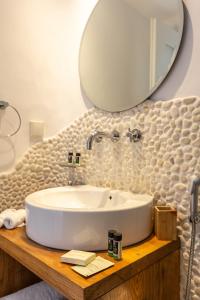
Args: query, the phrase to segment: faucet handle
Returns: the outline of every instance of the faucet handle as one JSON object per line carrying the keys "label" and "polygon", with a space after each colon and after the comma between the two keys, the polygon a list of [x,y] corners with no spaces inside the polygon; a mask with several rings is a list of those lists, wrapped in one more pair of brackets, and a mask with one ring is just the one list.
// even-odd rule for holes
{"label": "faucet handle", "polygon": [[136,128],[132,130],[129,128],[127,133],[126,135],[130,140],[130,142],[136,142],[140,141],[141,137],[142,139],[142,134],[140,130]]}
{"label": "faucet handle", "polygon": [[111,138],[110,136],[112,142],[118,142],[120,139],[120,134],[117,130],[113,130],[111,134]]}

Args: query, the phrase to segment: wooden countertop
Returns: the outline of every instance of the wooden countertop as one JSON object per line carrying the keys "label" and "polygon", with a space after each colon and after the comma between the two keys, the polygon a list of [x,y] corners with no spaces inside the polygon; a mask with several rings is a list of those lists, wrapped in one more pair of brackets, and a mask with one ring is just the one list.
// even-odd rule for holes
{"label": "wooden countertop", "polygon": [[16,228],[18,229],[10,230],[0,229],[0,248],[19,262],[42,279],[54,287],[69,299],[83,300],[87,299],[88,300],[96,299],[122,283],[154,263],[181,247],[179,241],[172,241],[174,242],[156,240],[158,239],[153,236],[143,242],[130,247],[125,248],[123,251],[123,260],[118,262],[109,257],[106,252],[98,252],[98,255],[115,262],[114,266],[89,278],[86,279],[72,270],[69,265],[60,263],[60,256],[67,251],[55,250],[41,246],[27,238],[25,231],[25,228]]}

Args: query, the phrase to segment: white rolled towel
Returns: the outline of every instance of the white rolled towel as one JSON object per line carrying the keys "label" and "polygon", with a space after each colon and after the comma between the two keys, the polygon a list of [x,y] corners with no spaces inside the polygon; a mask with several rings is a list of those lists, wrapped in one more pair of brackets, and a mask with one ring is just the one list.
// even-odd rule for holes
{"label": "white rolled towel", "polygon": [[9,213],[12,213],[16,211],[16,209],[8,209],[4,210],[1,214],[0,212],[0,229],[2,227],[4,223],[4,219],[8,216],[11,214]]}
{"label": "white rolled towel", "polygon": [[10,212],[9,215],[6,216],[4,220],[4,226],[8,229],[12,229],[23,225],[26,219],[26,214],[25,209],[20,209],[13,212]]}

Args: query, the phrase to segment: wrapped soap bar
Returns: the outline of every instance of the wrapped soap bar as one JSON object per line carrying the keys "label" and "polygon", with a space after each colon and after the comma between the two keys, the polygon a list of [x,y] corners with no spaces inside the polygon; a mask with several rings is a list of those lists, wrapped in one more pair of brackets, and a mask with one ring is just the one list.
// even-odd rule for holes
{"label": "wrapped soap bar", "polygon": [[61,256],[60,260],[64,263],[74,264],[82,266],[86,266],[87,265],[91,262],[96,258],[96,254],[91,252],[82,251],[76,250],[72,250],[68,252]]}

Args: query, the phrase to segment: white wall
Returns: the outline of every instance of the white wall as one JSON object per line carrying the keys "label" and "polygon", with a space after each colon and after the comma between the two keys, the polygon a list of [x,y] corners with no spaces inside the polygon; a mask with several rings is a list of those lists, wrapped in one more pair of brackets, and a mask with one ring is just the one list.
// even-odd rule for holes
{"label": "white wall", "polygon": [[[11,139],[0,139],[0,171],[8,171],[14,164],[15,160],[22,156],[29,145],[29,120],[44,120],[46,124],[46,137],[53,135],[67,125],[73,120],[88,109],[89,105],[84,102],[80,89],[78,70],[78,55],[81,36],[88,18],[97,0],[17,0],[0,0],[0,99],[8,100],[19,109],[23,119],[23,125],[19,134]],[[200,0],[184,0],[188,11],[186,18],[186,28],[182,48],[179,56],[173,69],[165,82],[152,98],[168,99],[179,96],[185,96],[193,94],[200,95],[199,72],[199,55],[200,51],[199,18]],[[7,117],[10,122],[9,126],[14,126],[14,117],[7,113]]]}
{"label": "white wall", "polygon": [[178,57],[175,62],[174,66],[170,72],[167,78],[159,89],[151,98],[158,99],[169,99],[175,97],[183,97],[189,95],[200,95],[200,86],[199,82],[200,74],[199,68],[200,56],[200,40],[199,29],[200,23],[199,18],[200,4],[200,0],[184,0],[185,6],[185,27],[183,39],[180,51]]}
{"label": "white wall", "polygon": [[[22,128],[18,135],[9,140],[0,138],[0,171],[9,170],[13,165],[15,158],[19,158],[29,146],[29,120],[44,120],[46,124],[46,137],[52,136],[81,114],[87,110],[86,104],[83,100],[81,95],[78,71],[78,58],[80,42],[83,31],[89,16],[97,0],[16,0],[0,0],[0,99],[6,99],[19,110],[22,116]],[[8,122],[5,127],[5,120],[2,120],[2,126],[7,128],[14,126],[14,116],[8,111],[5,116]]]}

